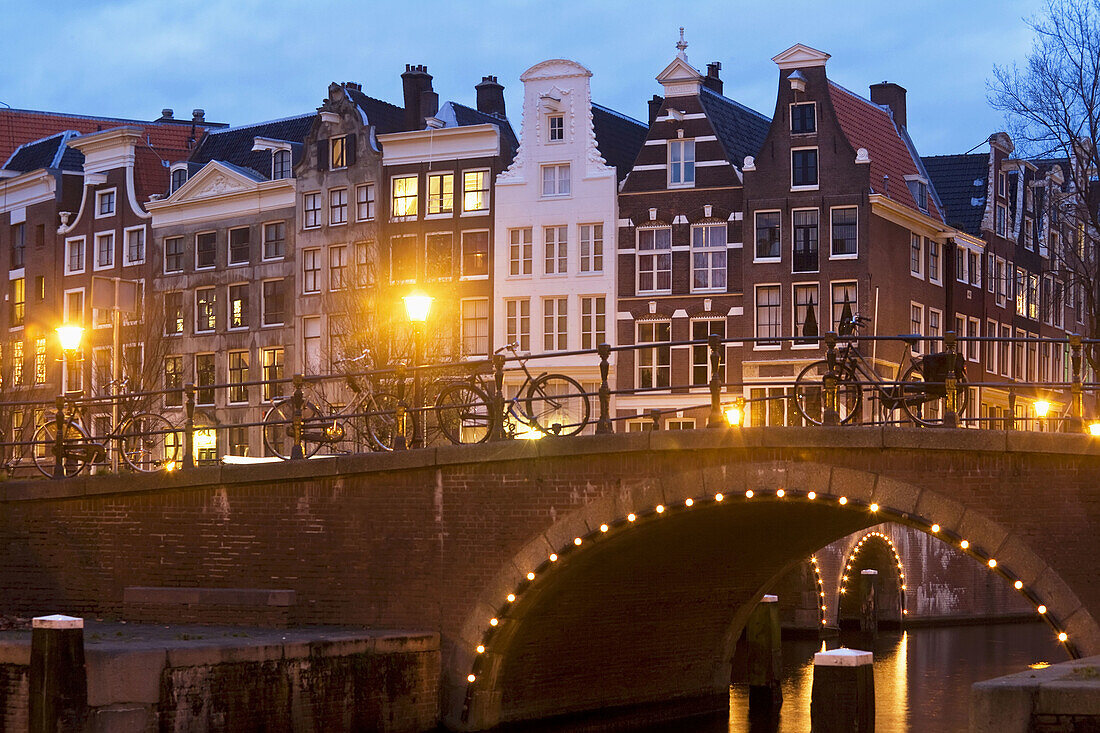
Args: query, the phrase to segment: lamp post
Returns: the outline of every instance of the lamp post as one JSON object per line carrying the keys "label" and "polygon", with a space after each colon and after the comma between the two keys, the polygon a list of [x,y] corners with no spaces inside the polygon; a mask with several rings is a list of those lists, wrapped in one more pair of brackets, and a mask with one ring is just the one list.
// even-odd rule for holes
{"label": "lamp post", "polygon": [[1038,426],[1040,431],[1044,431],[1044,421],[1048,414],[1050,407],[1050,403],[1045,400],[1039,400],[1033,403],[1033,407],[1037,418]]}
{"label": "lamp post", "polygon": [[64,454],[64,440],[65,428],[64,409],[69,363],[69,359],[75,360],[79,349],[84,329],[79,325],[63,324],[55,329],[57,333],[62,351],[61,365],[62,369],[59,394],[56,401],[55,428],[55,442],[54,447],[55,459],[54,478],[59,479],[65,477]]}
{"label": "lamp post", "polygon": [[413,429],[411,443],[412,447],[423,447],[424,434],[423,415],[423,389],[421,376],[419,368],[423,361],[423,340],[425,323],[429,315],[434,297],[419,293],[413,293],[403,297],[407,316],[413,326],[414,336],[413,375]]}

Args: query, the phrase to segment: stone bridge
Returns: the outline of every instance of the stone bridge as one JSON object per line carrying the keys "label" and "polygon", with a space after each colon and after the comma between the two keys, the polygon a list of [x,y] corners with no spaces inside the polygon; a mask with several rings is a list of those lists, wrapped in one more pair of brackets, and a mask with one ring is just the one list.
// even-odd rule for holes
{"label": "stone bridge", "polygon": [[[474,730],[505,722],[601,708],[726,694],[734,645],[753,605],[788,570],[833,540],[884,521],[905,523],[965,549],[1044,610],[1053,634],[1061,633],[1071,654],[1100,654],[1100,444],[1088,436],[994,431],[847,427],[726,429],[553,438],[258,465],[209,467],[151,477],[125,476],[0,484],[0,588],[7,613],[64,613],[131,616],[126,589],[187,587],[291,590],[290,622],[438,631],[442,638],[441,717],[452,728]],[[243,605],[233,613],[238,623],[265,622]],[[178,620],[168,605],[161,620]]]}

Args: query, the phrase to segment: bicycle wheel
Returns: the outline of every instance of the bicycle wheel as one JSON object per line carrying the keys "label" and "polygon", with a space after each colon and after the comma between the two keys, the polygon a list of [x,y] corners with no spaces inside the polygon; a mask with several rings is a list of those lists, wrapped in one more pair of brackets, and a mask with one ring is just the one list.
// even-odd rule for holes
{"label": "bicycle wheel", "polygon": [[568,436],[577,434],[587,425],[590,414],[590,407],[588,398],[583,387],[571,377],[560,374],[544,374],[534,380],[528,390],[525,401],[526,419],[543,433],[550,435]]}
{"label": "bicycle wheel", "polygon": [[[263,417],[263,430],[264,444],[270,452],[280,458],[287,459],[291,457],[294,445],[293,404],[291,397],[275,402]],[[302,407],[302,447],[304,457],[310,457],[317,453],[323,444],[332,442],[329,438],[331,427],[339,427],[336,418],[325,418],[313,403],[306,401]]]}
{"label": "bicycle wheel", "polygon": [[[828,371],[828,364],[826,360],[818,360],[805,367],[799,374],[795,382],[795,403],[799,412],[808,424],[823,425],[825,418],[825,398],[823,380]],[[842,365],[837,366],[838,387],[837,396],[837,411],[841,424],[847,424],[856,419],[860,413],[862,394],[861,387],[852,370]]]}
{"label": "bicycle wheel", "polygon": [[182,435],[164,416],[148,413],[142,413],[133,416],[124,423],[119,432],[119,436],[123,459],[127,465],[135,471],[148,473],[164,470],[171,470],[177,467],[182,456]]}
{"label": "bicycle wheel", "polygon": [[[926,384],[921,366],[918,362],[909,366],[899,379],[899,389],[902,399],[902,406],[907,416],[917,425],[926,427],[942,425],[946,408],[946,387],[942,383]],[[966,384],[965,371],[957,378],[956,395],[956,415],[960,418],[964,415],[968,401],[969,390]]]}
{"label": "bicycle wheel", "polygon": [[[371,450],[392,451],[398,434],[398,416],[399,398],[391,393],[382,392],[373,394],[373,403],[367,403],[363,409],[372,413],[364,417],[367,437],[368,435]],[[411,441],[411,420],[409,424],[410,430],[406,438]]]}
{"label": "bicycle wheel", "polygon": [[[64,477],[72,477],[78,475],[86,466],[88,458],[84,445],[91,439],[71,417],[64,425],[63,437],[62,464]],[[56,460],[56,421],[51,419],[37,428],[34,434],[32,450],[36,467],[44,476],[51,478],[55,476]]]}
{"label": "bicycle wheel", "polygon": [[474,444],[486,441],[492,433],[493,421],[489,397],[477,386],[467,383],[457,383],[444,388],[440,393],[436,403],[436,413],[439,430],[454,444]]}

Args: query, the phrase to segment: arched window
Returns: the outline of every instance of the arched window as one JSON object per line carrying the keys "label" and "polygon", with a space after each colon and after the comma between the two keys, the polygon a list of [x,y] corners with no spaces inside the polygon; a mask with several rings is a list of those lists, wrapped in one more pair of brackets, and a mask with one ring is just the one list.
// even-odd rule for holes
{"label": "arched window", "polygon": [[278,150],[273,153],[273,169],[272,180],[291,178],[291,152],[287,150]]}
{"label": "arched window", "polygon": [[186,168],[180,168],[172,171],[171,174],[171,192],[173,193],[181,187],[187,180],[188,176],[188,172]]}

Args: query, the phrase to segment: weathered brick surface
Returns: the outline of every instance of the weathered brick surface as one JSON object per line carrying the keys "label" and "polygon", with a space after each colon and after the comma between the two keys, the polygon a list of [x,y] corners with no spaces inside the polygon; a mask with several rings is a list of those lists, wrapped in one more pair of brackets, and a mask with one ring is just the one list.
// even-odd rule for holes
{"label": "weathered brick surface", "polygon": [[[857,446],[847,445],[845,429],[816,431],[810,441],[796,429],[746,429],[738,433],[699,430],[678,447],[644,435],[547,440],[543,446],[510,444],[341,459],[304,476],[284,477],[276,465],[174,476],[149,489],[128,477],[61,484],[7,485],[1,488],[0,542],[6,549],[0,584],[7,611],[24,615],[52,612],[122,614],[125,586],[292,588],[297,598],[294,614],[300,621],[440,631],[443,640],[447,691],[464,688],[470,651],[454,655],[452,647],[484,641],[499,659],[493,691],[476,684],[491,708],[497,691],[504,720],[714,691],[720,683],[736,630],[752,600],[793,561],[861,528],[883,522],[893,501],[954,533],[970,528],[997,545],[975,550],[1027,549],[1048,565],[1041,581],[1062,605],[1086,607],[1074,639],[1087,651],[1100,651],[1100,634],[1092,621],[1100,611],[1095,527],[1100,519],[1100,449],[1068,435],[1055,452],[1006,451],[1004,435],[992,434],[988,443],[948,431],[859,431]],[[836,505],[823,487],[883,500],[883,515]],[[639,514],[636,523],[613,522],[613,531],[571,544],[609,509]],[[730,489],[725,502],[699,501],[688,510],[681,501],[695,475],[701,495]],[[514,605],[501,598],[501,579],[536,571],[536,581],[520,583]],[[791,492],[818,490],[818,501],[766,496],[780,486]],[[489,613],[508,622],[487,637]],[[664,515],[651,514],[656,503],[668,504]],[[745,500],[746,483],[761,495]],[[462,711],[445,702],[452,720]]]}

